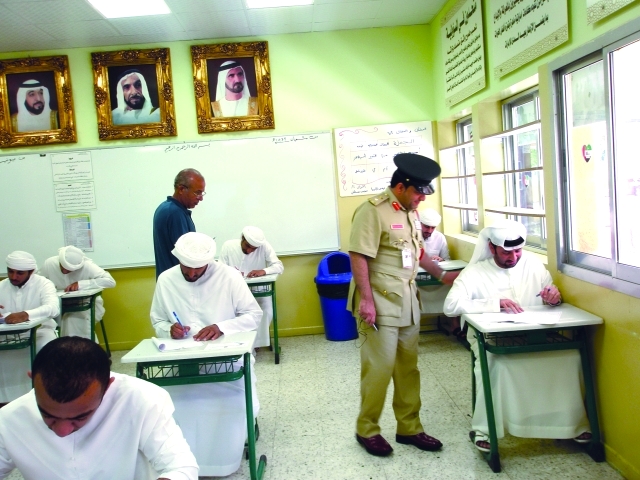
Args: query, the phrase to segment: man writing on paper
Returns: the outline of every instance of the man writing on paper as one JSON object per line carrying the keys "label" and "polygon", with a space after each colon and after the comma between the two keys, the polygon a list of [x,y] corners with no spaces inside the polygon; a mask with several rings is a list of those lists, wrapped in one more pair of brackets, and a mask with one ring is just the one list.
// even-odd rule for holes
{"label": "man writing on paper", "polygon": [[[83,251],[73,245],[59,248],[58,255],[48,258],[40,269],[39,274],[51,280],[57,289],[67,292],[79,291],[98,288],[114,288],[116,283],[111,274],[97,265],[90,259],[84,256]],[[62,336],[79,336],[90,339],[91,330],[90,319],[91,314],[90,310],[78,312],[71,312],[63,314],[60,327]],[[98,296],[95,301],[95,321],[100,322],[104,316],[105,310],[102,296]]]}
{"label": "man writing on paper", "polygon": [[163,479],[198,480],[198,465],[172,415],[174,408],[168,394],[161,388],[149,382],[127,375],[110,372],[110,360],[102,349],[90,340],[78,337],[64,337],[52,341],[39,352],[34,361],[31,375],[34,383],[33,389],[0,411],[0,478],[5,478],[16,467],[26,480],[63,480],[75,478],[98,480],[129,479],[142,480]]}
{"label": "man writing on paper", "polygon": [[34,79],[30,79],[22,83],[17,91],[17,103],[18,113],[12,115],[11,119],[13,131],[22,133],[36,131],[54,130],[59,128],[58,123],[58,111],[50,109],[50,96],[49,89],[39,81]]}
{"label": "man writing on paper", "polygon": [[[419,212],[425,254],[435,262],[450,261],[450,256],[445,236],[440,232],[436,230],[442,219],[439,213],[432,209],[425,209]],[[422,303],[422,313],[432,315],[442,313],[443,305],[444,300],[450,289],[450,285],[430,285],[420,287]],[[464,338],[464,333],[461,331],[458,316],[451,320],[450,333],[457,337],[461,342]]]}
{"label": "man writing on paper", "polygon": [[420,403],[420,374],[417,367],[420,320],[420,301],[415,279],[419,265],[444,283],[452,283],[458,273],[444,271],[423,253],[421,227],[416,209],[425,196],[435,192],[430,182],[440,174],[440,166],[431,159],[416,154],[405,153],[394,156],[394,162],[398,168],[391,178],[390,186],[382,193],[361,204],[354,213],[349,247],[353,276],[349,293],[348,307],[361,322],[359,326],[361,346],[361,405],[356,427],[356,439],[371,455],[388,456],[393,450],[380,433],[379,419],[383,409],[389,380],[394,379],[394,411],[397,421],[396,442],[413,445],[422,450],[434,451],[442,448],[442,442],[425,434],[419,418]]}
{"label": "man writing on paper", "polygon": [[204,198],[206,185],[203,177],[197,170],[189,168],[180,171],[174,181],[174,193],[158,206],[154,214],[153,223],[153,235],[156,272],[156,279],[164,271],[178,264],[177,258],[171,253],[178,238],[188,232],[195,232],[195,225],[191,217],[191,210]]}
{"label": "man writing on paper", "polygon": [[117,107],[112,110],[112,120],[114,125],[122,125],[152,123],[161,122],[160,109],[153,106],[148,89],[147,83],[143,75],[140,71],[134,69],[124,72],[117,85]]}
{"label": "man writing on paper", "polygon": [[[500,439],[506,431],[515,436],[530,438],[574,438],[580,442],[588,442],[591,436],[581,393],[581,362],[579,352],[571,350],[495,355],[487,353],[492,386],[497,434]],[[554,306],[561,304],[561,296],[545,266],[533,255],[523,251],[526,239],[526,227],[520,223],[510,220],[503,220],[481,231],[471,261],[454,283],[445,301],[444,313],[451,316],[466,313],[506,312],[515,314],[523,312],[523,307],[547,304]],[[476,337],[470,327],[467,337],[475,357],[474,373],[478,387],[470,437],[476,447],[485,453],[490,449],[485,403]]]}
{"label": "man writing on paper", "polygon": [[438,262],[451,260],[445,236],[435,228],[440,224],[442,217],[433,209],[426,209],[419,212],[425,254],[433,260]]}
{"label": "man writing on paper", "polygon": [[[23,251],[14,251],[6,257],[8,278],[0,282],[0,321],[9,324],[18,324],[33,319],[48,318],[36,331],[36,349],[39,350],[50,341],[56,338],[56,322],[52,319],[59,314],[59,302],[53,282],[33,272],[37,269],[36,259],[30,254]],[[30,365],[30,352],[29,348],[13,350],[0,351],[0,407],[28,392],[31,388],[31,382],[27,375]],[[20,338],[28,338],[29,333],[23,333]]]}
{"label": "man writing on paper", "polygon": [[[151,321],[158,337],[180,339],[186,342],[217,339],[221,336],[257,329],[262,312],[240,273],[233,268],[215,261],[216,245],[212,238],[202,233],[191,232],[179,237],[173,252],[180,264],[162,273],[158,278],[151,308]],[[244,380],[230,382],[166,387],[176,406],[175,417],[196,456],[202,476],[226,476],[237,470],[241,462],[246,434],[246,421],[244,393]],[[251,368],[253,393],[254,416],[259,412],[254,372]],[[198,440],[203,438],[224,439],[224,443]],[[233,365],[236,370],[242,367],[242,360]]]}
{"label": "man writing on paper", "polygon": [[[252,226],[248,226],[243,229],[241,239],[229,240],[224,243],[220,254],[219,261],[237,269],[245,278],[251,278],[283,273],[284,267],[271,246],[267,241],[262,230]],[[273,318],[273,312],[271,299],[266,297],[260,297],[256,299],[263,313],[254,348],[270,345],[269,327]]]}
{"label": "man writing on paper", "polygon": [[215,101],[211,101],[213,116],[217,118],[222,117],[232,117],[254,115],[258,115],[258,104],[256,96],[251,98],[243,67],[234,60],[223,62],[219,69]]}

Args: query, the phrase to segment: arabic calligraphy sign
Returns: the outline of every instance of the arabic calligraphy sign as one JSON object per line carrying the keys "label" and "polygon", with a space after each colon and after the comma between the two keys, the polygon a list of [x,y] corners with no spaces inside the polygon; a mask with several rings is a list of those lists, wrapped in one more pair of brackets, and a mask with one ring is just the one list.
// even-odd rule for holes
{"label": "arabic calligraphy sign", "polygon": [[460,0],[445,14],[441,21],[441,41],[443,48],[443,54],[445,82],[445,104],[450,107],[485,87],[486,83],[482,9],[480,0]]}
{"label": "arabic calligraphy sign", "polygon": [[396,168],[392,158],[399,153],[417,153],[432,158],[434,157],[431,123],[427,121],[406,123],[334,129],[334,133],[340,197],[369,194],[373,195],[382,191],[388,186],[392,175]]}
{"label": "arabic calligraphy sign", "polygon": [[587,10],[587,23],[590,24],[594,23],[611,14],[625,6],[637,0],[586,0]]}
{"label": "arabic calligraphy sign", "polygon": [[494,69],[495,78],[502,77],[557,47],[568,40],[567,0],[490,0],[490,12],[491,26],[489,30],[492,38],[491,43],[491,52],[493,63],[497,65]]}

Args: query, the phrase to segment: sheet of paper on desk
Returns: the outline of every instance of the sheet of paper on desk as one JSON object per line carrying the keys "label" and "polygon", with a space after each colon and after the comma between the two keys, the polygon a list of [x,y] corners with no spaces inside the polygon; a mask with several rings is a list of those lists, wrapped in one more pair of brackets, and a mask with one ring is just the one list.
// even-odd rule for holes
{"label": "sheet of paper on desk", "polygon": [[206,347],[205,350],[223,350],[229,348],[236,348],[245,345],[246,342],[229,342],[225,343],[209,342]]}
{"label": "sheet of paper on desk", "polygon": [[201,342],[196,342],[192,337],[188,337],[184,339],[162,338],[160,339],[152,336],[152,341],[157,348],[160,352],[164,352],[187,349],[204,348],[204,344]]}
{"label": "sheet of paper on desk", "polygon": [[526,311],[516,314],[501,313],[487,314],[483,314],[483,322],[490,323],[512,323],[535,324],[540,324],[544,325],[549,324],[557,324],[563,314],[559,311],[539,312],[531,312]]}

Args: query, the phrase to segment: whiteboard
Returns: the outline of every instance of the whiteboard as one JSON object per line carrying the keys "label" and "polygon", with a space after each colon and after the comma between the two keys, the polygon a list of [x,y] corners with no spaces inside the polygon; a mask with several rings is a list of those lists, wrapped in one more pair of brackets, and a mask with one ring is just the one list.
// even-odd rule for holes
{"label": "whiteboard", "polygon": [[339,189],[341,197],[360,195],[373,195],[386,189],[393,173],[397,169],[392,158],[399,153],[415,153],[434,159],[431,122],[427,121],[334,129]]}
{"label": "whiteboard", "polygon": [[[173,193],[173,180],[182,168],[195,168],[205,176],[207,196],[191,212],[197,230],[215,238],[219,250],[224,241],[240,237],[242,228],[247,225],[260,226],[277,253],[282,255],[312,253],[338,250],[340,245],[331,135],[327,132],[309,134],[227,140],[82,150],[91,153],[96,209],[86,210],[91,216],[94,250],[86,255],[105,268],[145,266],[154,264],[152,221],[156,207]],[[62,213],[56,211],[51,154],[0,155],[0,180],[2,187],[0,206],[0,272],[6,272],[5,256],[13,250],[24,250],[33,254],[40,264],[64,245]]]}

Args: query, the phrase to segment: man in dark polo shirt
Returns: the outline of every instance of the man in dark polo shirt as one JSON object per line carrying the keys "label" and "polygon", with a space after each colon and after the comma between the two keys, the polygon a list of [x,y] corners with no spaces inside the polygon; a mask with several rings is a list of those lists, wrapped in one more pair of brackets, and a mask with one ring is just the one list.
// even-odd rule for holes
{"label": "man in dark polo shirt", "polygon": [[164,271],[179,263],[177,258],[172,255],[172,251],[178,238],[186,233],[196,231],[194,222],[191,218],[191,211],[203,198],[205,194],[205,179],[196,169],[184,169],[178,173],[174,181],[174,194],[159,205],[155,212],[153,220],[153,235],[156,271],[156,279]]}

